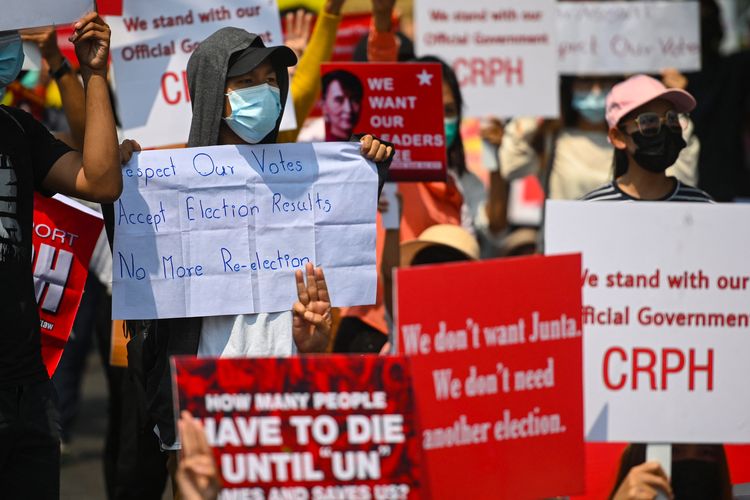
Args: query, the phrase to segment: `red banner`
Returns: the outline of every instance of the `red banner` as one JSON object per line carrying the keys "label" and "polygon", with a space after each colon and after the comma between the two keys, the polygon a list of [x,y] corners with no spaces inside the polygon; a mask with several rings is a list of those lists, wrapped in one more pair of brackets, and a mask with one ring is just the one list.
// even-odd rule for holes
{"label": "red banner", "polygon": [[199,359],[192,357],[174,357],[172,363],[177,409],[186,409],[202,421],[222,475],[225,493],[235,498],[374,499],[419,499],[420,450],[414,420],[414,402],[407,363],[402,357],[352,356],[302,356],[284,359]]}
{"label": "red banner", "polygon": [[36,194],[34,201],[34,224],[32,240],[34,254],[32,263],[36,298],[38,304],[41,323],[41,344],[43,360],[50,376],[54,373],[71,330],[82,296],[88,273],[88,266],[97,241],[103,228],[103,220],[93,212],[70,200],[49,198]]}
{"label": "red banner", "polygon": [[390,170],[389,181],[444,181],[446,177],[446,152],[442,97],[442,67],[435,63],[328,63],[321,66],[323,85],[321,97],[326,130],[326,141],[348,140],[352,133],[371,133],[396,145],[396,154]]}
{"label": "red banner", "polygon": [[399,269],[396,275],[396,320],[399,351],[409,356],[424,448],[426,489],[440,498],[528,499],[573,494],[584,490],[584,461],[580,254],[552,257],[535,257]]}

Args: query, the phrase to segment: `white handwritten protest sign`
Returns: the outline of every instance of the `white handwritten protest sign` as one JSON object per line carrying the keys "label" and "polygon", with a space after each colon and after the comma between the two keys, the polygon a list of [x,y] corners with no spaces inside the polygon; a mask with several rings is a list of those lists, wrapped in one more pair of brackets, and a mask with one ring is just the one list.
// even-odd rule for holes
{"label": "white handwritten protest sign", "polygon": [[583,252],[585,420],[588,441],[750,443],[750,365],[746,360],[750,347],[750,265],[746,250],[750,247],[749,206],[688,203],[547,202],[545,237],[547,254]]}
{"label": "white handwritten protest sign", "polygon": [[123,169],[125,191],[114,207],[115,237],[113,265],[113,318],[118,319],[187,317],[281,311],[290,309],[297,296],[294,274],[309,262],[324,267],[333,305],[342,306],[374,303],[376,290],[375,227],[378,176],[374,165],[361,156],[358,143],[256,145],[252,146],[226,146],[141,152]]}
{"label": "white handwritten protest sign", "polygon": [[659,72],[663,69],[673,67],[683,71],[700,70],[699,2],[646,1],[634,2],[617,1],[613,2],[557,2],[557,30],[559,54],[559,69],[562,74],[613,75],[641,72]]}
{"label": "white handwritten protest sign", "polygon": [[69,24],[77,20],[84,14],[94,10],[94,0],[66,0],[62,2],[58,0],[2,0],[2,15],[0,15],[0,31],[44,26]]}
{"label": "white handwritten protest sign", "polygon": [[555,0],[549,0],[495,0],[491,3],[484,0],[417,0],[415,5],[417,34],[415,41],[419,55],[438,55],[449,62],[457,74],[466,106],[464,113],[468,116],[485,116],[489,114],[500,116],[529,115],[555,117],[558,113],[558,94],[555,31]]}
{"label": "white handwritten protest sign", "polygon": [[[279,13],[275,0],[226,0],[221,3],[209,4],[202,0],[129,0],[123,4],[123,17],[107,17],[112,30],[112,49],[113,71],[117,88],[118,109],[125,136],[139,141],[143,147],[157,147],[187,143],[192,115],[186,70],[188,60],[200,42],[221,28],[229,26],[240,28],[259,35],[267,46],[283,45]],[[283,130],[297,127],[294,109],[289,96],[281,126]],[[216,75],[220,80],[226,75]]]}

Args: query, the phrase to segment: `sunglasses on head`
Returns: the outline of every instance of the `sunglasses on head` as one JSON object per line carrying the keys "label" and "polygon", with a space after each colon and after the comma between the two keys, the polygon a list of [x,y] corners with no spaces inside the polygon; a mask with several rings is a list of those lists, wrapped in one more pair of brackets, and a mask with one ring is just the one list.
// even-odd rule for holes
{"label": "sunglasses on head", "polygon": [[637,126],[639,132],[644,136],[655,136],[659,134],[661,130],[662,124],[666,124],[667,127],[673,131],[681,131],[683,127],[683,123],[686,119],[686,115],[678,113],[674,111],[668,111],[662,116],[655,112],[647,112],[640,114],[634,119],[625,121],[622,125],[622,130],[625,131],[627,123],[634,122]]}

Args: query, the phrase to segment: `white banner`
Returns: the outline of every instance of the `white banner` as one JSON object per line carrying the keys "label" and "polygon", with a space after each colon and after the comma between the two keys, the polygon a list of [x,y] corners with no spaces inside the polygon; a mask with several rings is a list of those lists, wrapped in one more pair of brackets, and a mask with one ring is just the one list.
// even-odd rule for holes
{"label": "white banner", "polygon": [[415,0],[417,34],[415,40],[419,56],[436,55],[445,59],[455,70],[461,87],[465,106],[464,116],[483,117],[489,115],[504,117],[523,115],[554,117],[558,115],[557,45],[555,39],[555,0],[495,0],[491,2],[484,0]]}
{"label": "white banner", "polygon": [[255,146],[229,146],[153,151],[137,154],[123,170],[124,191],[114,206],[115,236],[113,264],[113,319],[124,319],[208,316],[289,310],[297,298],[294,271],[303,270],[307,261],[323,267],[334,306],[374,304],[376,288],[375,229],[378,178],[375,166],[361,156],[358,143],[286,144]]}
{"label": "white banner", "polygon": [[750,206],[691,203],[640,202],[636,203],[547,201],[545,239],[547,255],[582,251],[583,261],[585,416],[586,434],[589,441],[639,442],[750,443],[750,364],[746,358],[750,348],[750,261],[746,252],[750,245]]}
{"label": "white banner", "polygon": [[73,23],[85,14],[94,10],[94,2],[90,0],[2,0],[2,15],[0,15],[0,31],[55,25],[65,25]]}
{"label": "white banner", "polygon": [[584,75],[621,75],[629,73],[657,73],[666,68],[676,68],[682,71],[696,71],[700,69],[701,58],[700,43],[700,3],[693,1],[644,1],[636,2],[616,1],[612,2],[557,2],[557,31],[559,54],[559,69],[561,74]]}
{"label": "white banner", "polygon": [[[185,144],[188,139],[192,114],[186,74],[187,61],[200,42],[221,28],[229,26],[240,28],[259,35],[267,46],[282,45],[283,41],[278,8],[275,0],[227,0],[221,4],[213,5],[202,0],[127,0],[123,6],[123,16],[109,16],[107,20],[112,30],[112,57],[119,117],[122,123],[124,136],[136,140],[144,147],[156,147]],[[281,126],[282,130],[296,128],[296,121],[290,92]],[[222,80],[226,75],[215,75]]]}

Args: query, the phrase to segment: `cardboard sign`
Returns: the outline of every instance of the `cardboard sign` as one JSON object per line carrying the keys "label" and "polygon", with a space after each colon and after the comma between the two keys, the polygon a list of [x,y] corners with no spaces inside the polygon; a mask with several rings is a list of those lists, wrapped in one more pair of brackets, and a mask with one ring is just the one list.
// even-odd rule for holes
{"label": "cardboard sign", "polygon": [[326,130],[326,141],[348,140],[352,134],[369,133],[395,144],[396,152],[389,173],[389,181],[444,181],[446,177],[446,148],[443,115],[442,94],[442,72],[439,64],[368,63],[334,63],[322,65],[321,72],[323,81],[322,108]]}
{"label": "cardboard sign", "polygon": [[414,402],[406,361],[401,357],[353,356],[338,355],[270,359],[200,359],[184,357],[172,357],[176,411],[187,409],[202,422],[223,479],[222,498],[389,499],[403,500],[419,498],[421,465],[419,444],[414,419]]}
{"label": "cardboard sign", "polygon": [[439,498],[531,499],[577,493],[583,490],[584,465],[581,330],[580,255],[550,258],[536,257],[400,269],[396,272],[396,313],[398,349],[410,358],[425,455],[426,487]]}
{"label": "cardboard sign", "polygon": [[[160,0],[157,4],[150,0],[128,0],[124,5],[122,17],[108,18],[112,33],[112,57],[119,116],[123,126],[123,135],[136,140],[145,148],[185,144],[188,139],[192,115],[186,69],[189,58],[200,42],[221,28],[228,26],[240,28],[260,35],[267,46],[284,44],[276,1],[262,0],[229,0],[213,6],[190,0]],[[297,128],[290,92],[281,126],[282,130]],[[226,75],[215,75],[223,80]]]}
{"label": "cardboard sign", "polygon": [[314,144],[281,144],[250,146],[223,146],[142,152],[123,168],[124,191],[114,207],[115,231],[113,262],[113,319],[188,317],[287,311],[297,299],[294,271],[304,269],[307,262],[323,267],[334,307],[374,303],[376,290],[375,224],[378,178],[375,165],[363,158],[358,142]]}
{"label": "cardboard sign", "polygon": [[632,203],[547,201],[545,237],[547,254],[582,252],[584,268],[581,279],[584,297],[585,345],[586,432],[588,441],[716,443],[750,443],[750,368],[744,355],[750,348],[750,266],[744,250],[750,246],[750,231],[745,223],[750,215],[750,206],[693,203]]}
{"label": "cardboard sign", "polygon": [[504,117],[524,115],[555,117],[559,114],[559,98],[557,64],[557,46],[555,38],[555,0],[549,0],[495,0],[489,4],[484,0],[415,0],[416,47],[418,55],[438,54],[449,62],[455,71],[461,87],[465,106],[464,116],[483,117],[489,115]]}
{"label": "cardboard sign", "polygon": [[61,196],[50,199],[35,193],[32,242],[34,252],[32,261],[35,293],[39,309],[41,332],[42,357],[50,376],[54,373],[71,331],[82,296],[88,273],[88,265],[103,227],[103,221],[101,215],[74,201]]}
{"label": "cardboard sign", "polygon": [[616,1],[601,2],[558,2],[556,19],[559,55],[559,69],[561,74],[582,75],[621,75],[631,73],[658,73],[667,68],[676,68],[682,71],[699,71],[701,61],[700,36],[700,11],[699,2],[642,1],[638,2]]}
{"label": "cardboard sign", "polygon": [[0,18],[0,31],[13,30],[44,26],[71,24],[76,21],[85,14],[94,10],[94,2],[90,0],[67,0],[63,2],[56,0],[3,0],[2,7],[3,14]]}

